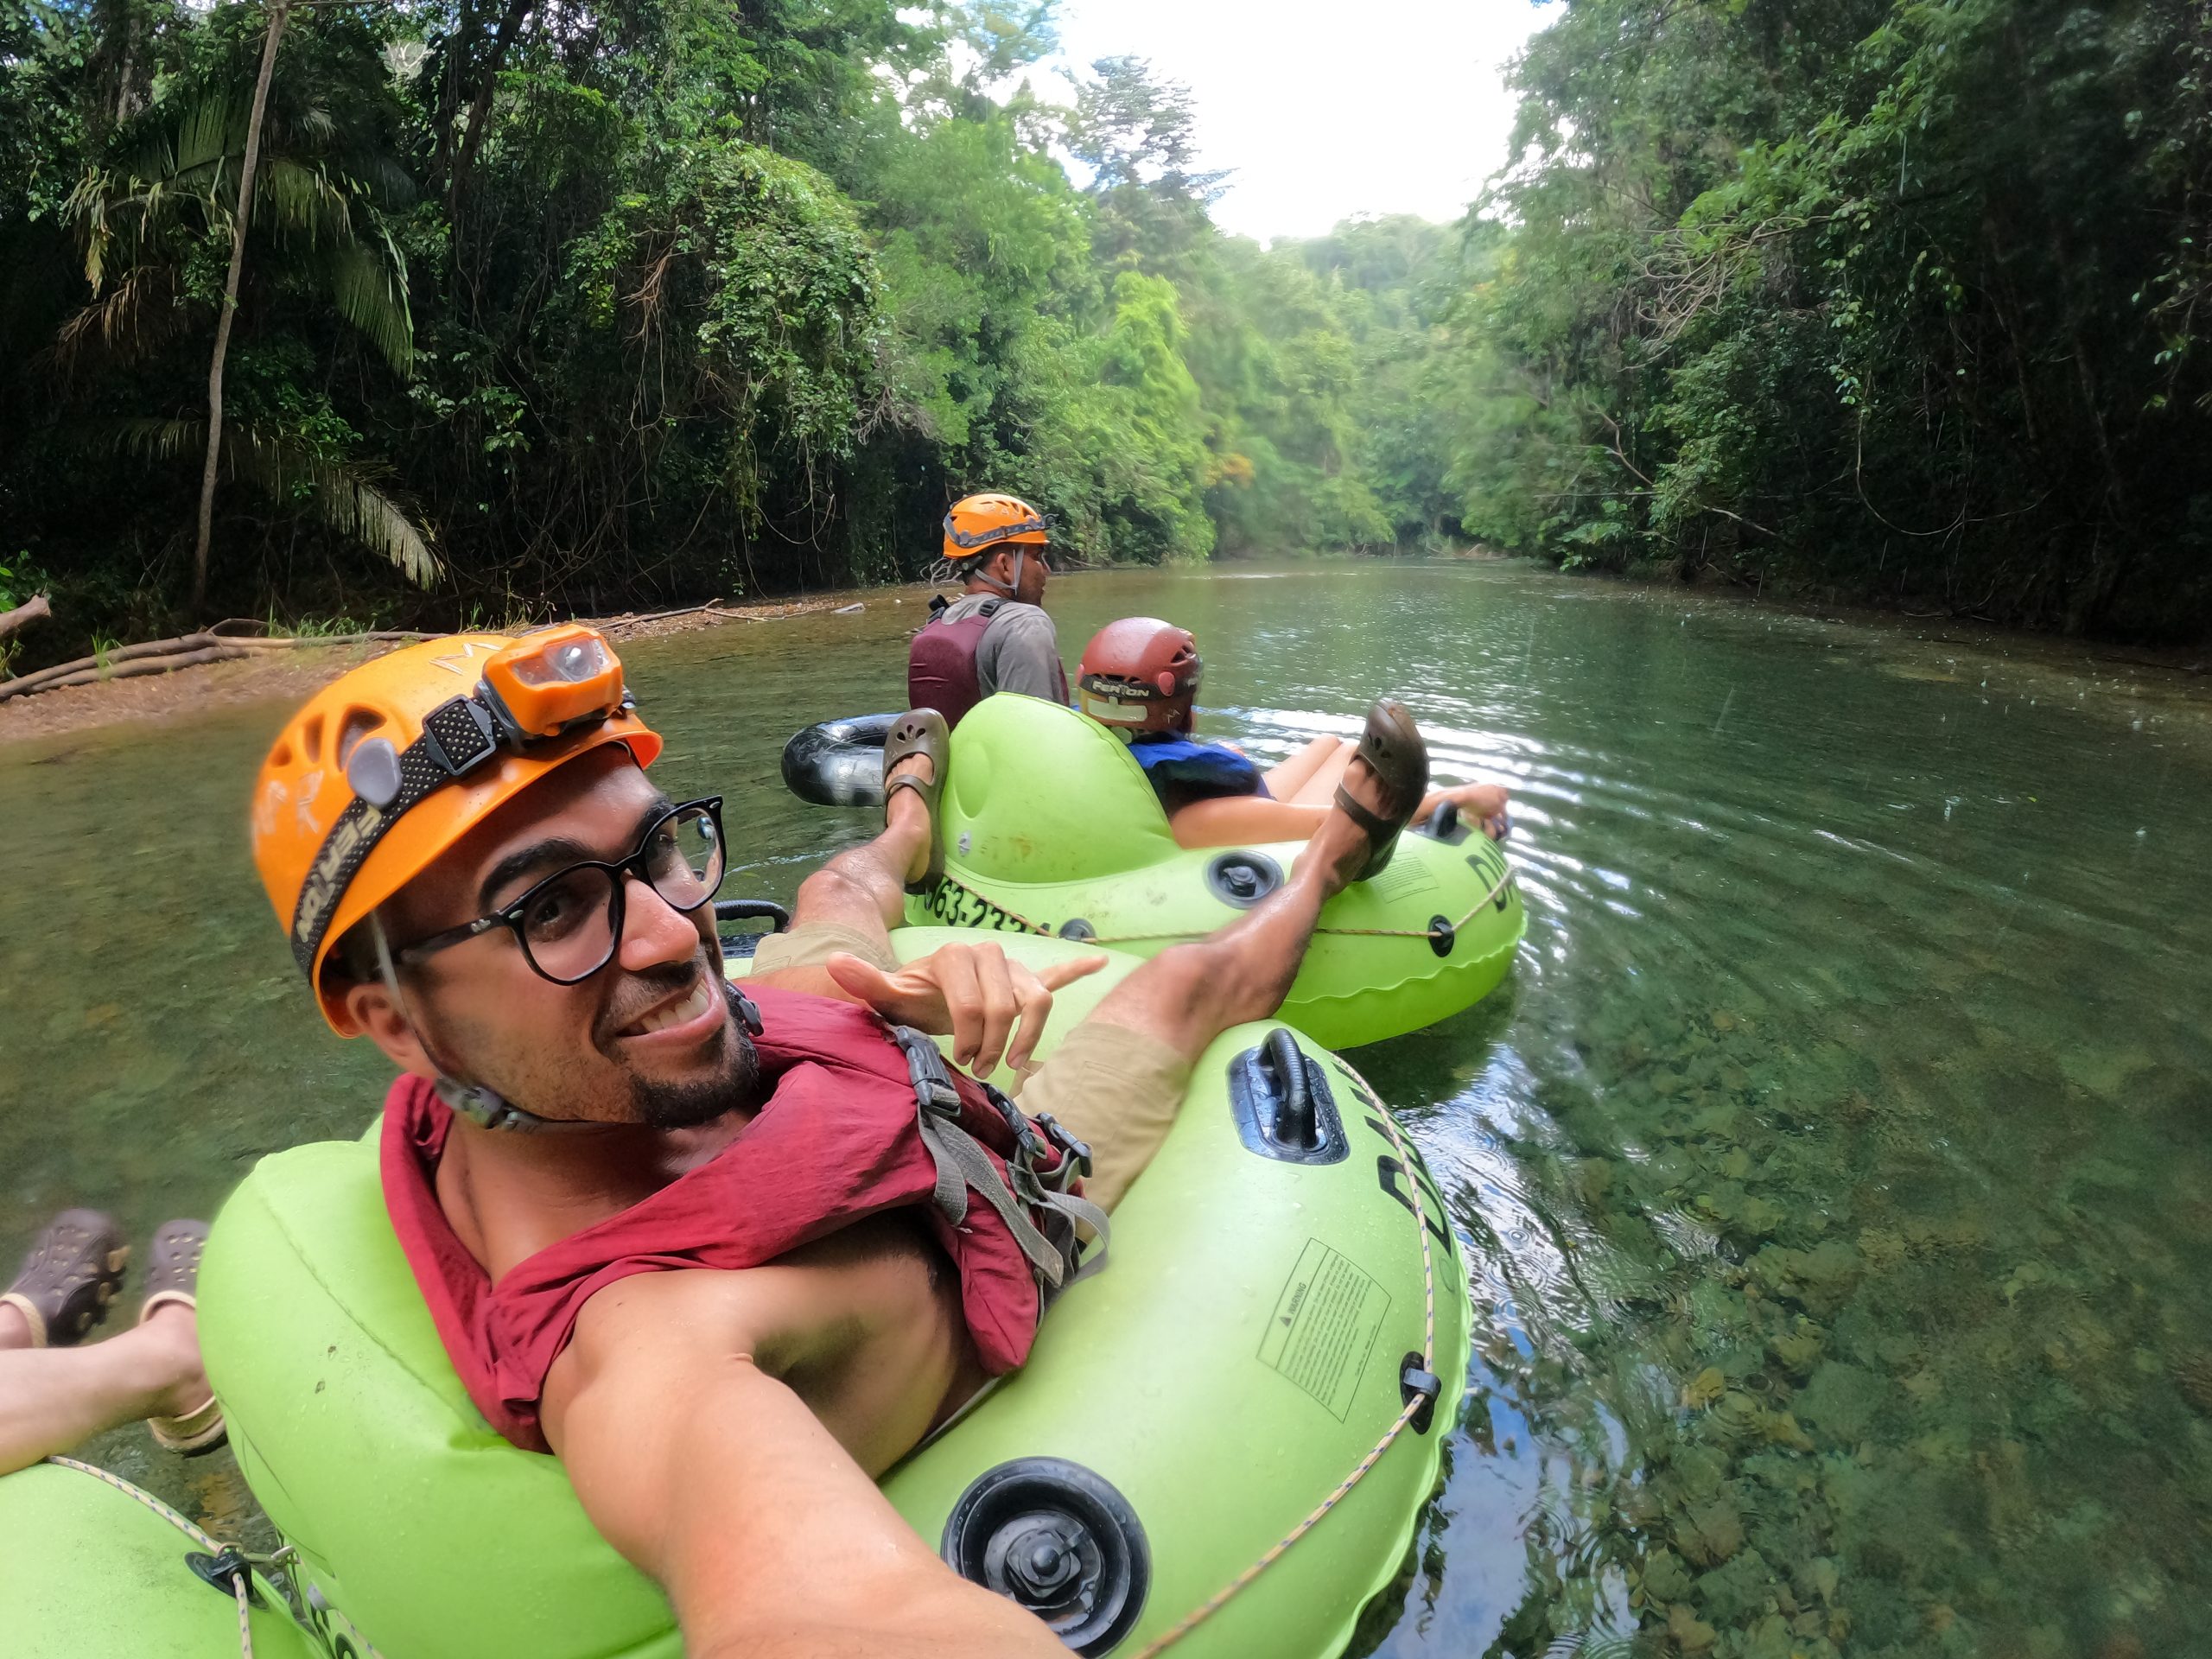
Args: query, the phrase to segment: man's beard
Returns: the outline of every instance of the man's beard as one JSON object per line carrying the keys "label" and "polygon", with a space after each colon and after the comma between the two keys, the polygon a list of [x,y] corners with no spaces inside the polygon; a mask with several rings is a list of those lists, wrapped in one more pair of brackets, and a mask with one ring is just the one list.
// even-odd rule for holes
{"label": "man's beard", "polygon": [[733,1110],[758,1105],[760,1078],[760,1057],[734,1007],[734,987],[716,975],[727,999],[732,1001],[732,1015],[725,1028],[725,1061],[718,1074],[710,1077],[682,1082],[631,1081],[632,1105],[635,1121],[658,1130],[684,1129],[708,1123]]}

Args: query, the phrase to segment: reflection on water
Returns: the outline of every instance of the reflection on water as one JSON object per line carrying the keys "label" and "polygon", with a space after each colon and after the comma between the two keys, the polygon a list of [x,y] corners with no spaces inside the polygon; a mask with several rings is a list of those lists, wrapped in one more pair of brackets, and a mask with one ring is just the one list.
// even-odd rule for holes
{"label": "reflection on water", "polygon": [[[1369,696],[1396,689],[1430,731],[1440,773],[1511,782],[1530,937],[1514,978],[1483,1007],[1358,1058],[1411,1124],[1459,1211],[1481,1293],[1478,1363],[1448,1482],[1402,1588],[1363,1637],[1382,1655],[1603,1653],[2098,1656],[2212,1653],[2212,907],[2204,899],[2212,735],[2202,706],[2142,675],[1502,569],[1451,566],[1064,578],[1052,594],[1066,656],[1113,615],[1148,610],[1192,626],[1208,661],[1208,724],[1271,760],[1319,729],[1352,733]],[[12,1253],[53,1208],[103,1202],[143,1235],[168,1213],[206,1213],[253,1158],[302,1138],[358,1131],[381,1091],[381,1063],[321,1031],[252,878],[240,833],[247,777],[281,710],[249,708],[170,731],[69,737],[0,750],[0,817],[12,833],[0,906],[0,1241]],[[899,702],[899,634],[920,612],[882,596],[861,614],[729,627],[632,648],[640,698],[669,735],[672,791],[727,793],[738,891],[787,897],[822,851],[865,835],[865,818],[799,807],[776,782],[779,743],[798,722]],[[96,1450],[204,1510],[233,1501],[222,1472],[150,1457],[130,1430]]]}

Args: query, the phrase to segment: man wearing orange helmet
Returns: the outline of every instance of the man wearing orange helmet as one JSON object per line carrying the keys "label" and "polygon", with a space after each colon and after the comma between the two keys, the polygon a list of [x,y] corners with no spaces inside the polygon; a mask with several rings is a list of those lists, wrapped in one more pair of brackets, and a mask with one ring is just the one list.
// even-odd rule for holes
{"label": "man wearing orange helmet", "polygon": [[661,741],[639,717],[607,642],[574,625],[524,638],[469,635],[413,645],[344,676],[300,709],[269,753],[251,804],[255,858],[299,963],[334,1030],[369,1036],[398,1066],[381,1132],[385,1204],[454,1367],[486,1418],[516,1443],[557,1453],[594,1525],[668,1590],[692,1656],[1062,1654],[1038,1618],[956,1576],[887,1505],[872,1480],[1027,1352],[1048,1293],[1077,1269],[1077,1224],[1096,1232],[1167,1130],[1195,1058],[1223,1029],[1271,1013],[1289,988],[1324,900],[1378,862],[1422,791],[1426,753],[1386,731],[1349,779],[1358,800],[1321,826],[1287,883],[1221,932],[1137,965],[1028,1078],[1021,1109],[949,1067],[916,1027],[951,1034],[954,1060],[983,1075],[1004,1058],[1026,1071],[1055,989],[1104,959],[1032,976],[982,938],[900,968],[888,946],[906,887],[943,868],[933,820],[946,743],[941,718],[909,714],[887,741],[886,830],[806,880],[791,931],[764,941],[743,995],[723,978],[711,902],[725,863],[719,800],[671,804],[645,778]]}
{"label": "man wearing orange helmet", "polygon": [[[1085,647],[1077,670],[1078,709],[1124,737],[1158,795],[1179,845],[1197,848],[1305,839],[1344,801],[1344,781],[1359,746],[1335,736],[1313,739],[1289,760],[1265,771],[1237,748],[1196,740],[1195,697],[1204,671],[1193,634],[1159,618],[1122,618],[1097,632]],[[1444,786],[1424,794],[1415,816],[1425,817],[1447,803],[1497,839],[1506,832],[1508,794],[1501,785],[1471,784]]]}
{"label": "man wearing orange helmet", "polygon": [[949,603],[932,600],[932,613],[910,646],[909,702],[915,708],[934,709],[954,725],[982,697],[1004,690],[1066,703],[1068,690],[1053,625],[1040,605],[1049,575],[1046,521],[1028,504],[1007,494],[972,494],[955,504],[944,520],[944,562],[964,581],[964,594]]}

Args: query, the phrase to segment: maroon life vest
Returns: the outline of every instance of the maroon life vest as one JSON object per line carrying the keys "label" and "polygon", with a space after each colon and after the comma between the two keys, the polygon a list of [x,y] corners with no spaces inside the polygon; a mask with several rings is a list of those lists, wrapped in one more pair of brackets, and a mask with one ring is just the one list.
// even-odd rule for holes
{"label": "maroon life vest", "polygon": [[[1006,600],[995,597],[986,601],[976,612],[956,621],[946,621],[941,610],[915,634],[909,649],[909,707],[934,709],[953,727],[984,696],[977,661],[982,639]],[[1068,699],[1064,669],[1056,658],[1052,665],[1057,700],[1065,704]]]}
{"label": "maroon life vest", "polygon": [[754,1040],[770,1094],[759,1113],[720,1154],[626,1210],[546,1247],[493,1281],[454,1233],[435,1195],[435,1172],[454,1120],[426,1080],[403,1076],[387,1095],[379,1163],[387,1210],[446,1348],[474,1404],[505,1438],[528,1450],[547,1449],[537,1415],[545,1378],[592,1294],[632,1274],[700,1268],[737,1271],[761,1265],[872,1214],[917,1206],[959,1275],[963,1315],[982,1367],[996,1376],[1027,1358],[1046,1300],[1075,1275],[1074,1219],[1096,1228],[1103,1217],[1072,1192],[1084,1152],[1047,1120],[1033,1124],[994,1092],[946,1067],[928,1039],[887,1024],[869,1010],[828,998],[753,986],[765,1029]]}

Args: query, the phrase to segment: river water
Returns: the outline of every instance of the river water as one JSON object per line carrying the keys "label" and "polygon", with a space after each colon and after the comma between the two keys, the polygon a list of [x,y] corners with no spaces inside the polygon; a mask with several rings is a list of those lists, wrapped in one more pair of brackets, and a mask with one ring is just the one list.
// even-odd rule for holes
{"label": "river water", "polygon": [[[1193,627],[1207,660],[1205,725],[1271,758],[1316,730],[1351,733],[1372,694],[1396,690],[1429,732],[1440,774],[1509,782],[1531,931],[1514,976],[1486,1004],[1442,1027],[1357,1055],[1452,1195],[1481,1294],[1466,1411],[1403,1595],[1372,1611],[1361,1645],[1388,1656],[1629,1652],[1727,1656],[1971,1654],[2051,1659],[2212,1653],[2212,709],[2161,675],[2018,644],[1963,642],[1493,565],[1294,567],[1061,578],[1051,596],[1067,654],[1112,616],[1150,611]],[[0,1242],[10,1258],[54,1208],[100,1203],[143,1236],[166,1215],[207,1212],[257,1156],[305,1138],[359,1133],[386,1080],[378,1056],[327,1037],[297,982],[246,858],[242,823],[250,775],[283,709],[247,705],[188,725],[84,734],[0,747]],[[777,781],[779,745],[798,723],[901,702],[903,633],[921,617],[912,594],[872,596],[861,613],[734,626],[626,648],[675,796],[721,791],[737,867],[725,893],[785,897],[825,851],[865,836],[866,817],[800,806]],[[245,1502],[226,1459],[188,1465],[149,1454],[135,1428],[104,1437],[92,1452],[222,1522]]]}

